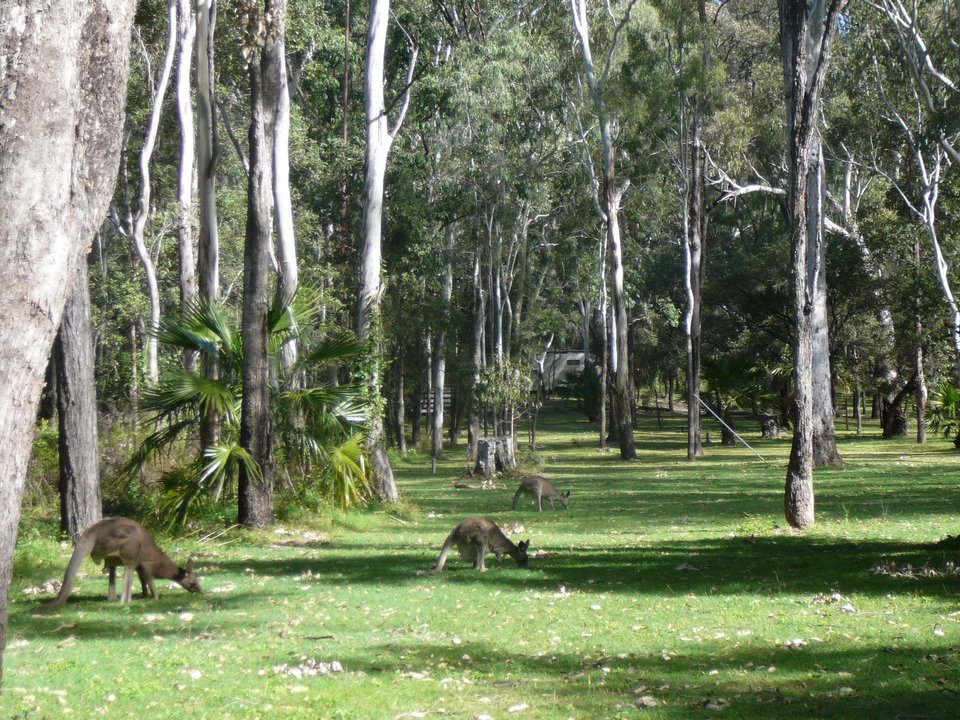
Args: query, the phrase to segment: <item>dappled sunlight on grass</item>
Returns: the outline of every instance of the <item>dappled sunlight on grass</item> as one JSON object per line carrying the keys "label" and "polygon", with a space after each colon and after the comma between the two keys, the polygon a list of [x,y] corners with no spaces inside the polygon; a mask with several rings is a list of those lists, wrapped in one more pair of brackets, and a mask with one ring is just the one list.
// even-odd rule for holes
{"label": "dappled sunlight on grass", "polygon": [[[942,439],[927,446],[840,434],[845,465],[816,473],[817,526],[805,535],[787,529],[781,516],[788,438],[761,440],[746,420],[740,423],[763,461],[744,448],[709,446],[702,461],[685,461],[684,417],[663,412],[640,419],[637,462],[621,463],[616,452],[598,453],[596,428],[578,417],[571,401],[544,407],[535,455],[521,445],[522,468],[486,489],[469,476],[463,447],[448,447],[434,474],[426,454],[392,458],[405,505],[345,514],[333,511],[262,534],[233,530],[206,544],[192,538],[168,544],[177,558],[194,551],[205,595],[163,586],[160,601],[137,600],[126,607],[105,603],[106,580],[87,562],[77,591],[59,613],[41,614],[24,588],[61,575],[69,551],[34,535],[18,548],[0,717],[143,716],[167,717],[181,699],[189,699],[193,715],[211,718],[530,718],[829,718],[953,718],[960,685],[960,544],[939,541],[955,532],[960,498],[960,457]],[[490,557],[483,575],[454,555],[439,575],[431,571],[447,533],[470,514],[496,520],[515,540],[531,539],[530,568]],[[570,508],[538,512],[527,497],[512,511],[512,497],[524,472],[541,472],[570,497]]]}

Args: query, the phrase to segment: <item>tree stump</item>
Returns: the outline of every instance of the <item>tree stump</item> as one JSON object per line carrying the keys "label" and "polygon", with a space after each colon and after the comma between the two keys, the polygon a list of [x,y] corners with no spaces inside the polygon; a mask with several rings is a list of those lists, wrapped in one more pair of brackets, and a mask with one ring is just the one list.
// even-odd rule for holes
{"label": "tree stump", "polygon": [[776,418],[771,415],[761,415],[760,422],[762,438],[767,439],[774,439],[778,438],[781,430]]}
{"label": "tree stump", "polygon": [[501,437],[482,438],[478,440],[477,457],[474,472],[487,478],[491,477],[498,471],[510,470],[516,467],[513,438],[503,436]]}

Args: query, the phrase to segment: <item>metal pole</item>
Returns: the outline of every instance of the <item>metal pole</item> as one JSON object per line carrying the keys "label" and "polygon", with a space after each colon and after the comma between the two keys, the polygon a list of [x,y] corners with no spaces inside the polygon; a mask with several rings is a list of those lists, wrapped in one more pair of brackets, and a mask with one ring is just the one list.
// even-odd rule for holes
{"label": "metal pole", "polygon": [[762,460],[766,460],[758,453],[735,431],[727,424],[700,398],[698,394],[694,393],[694,396],[703,407],[725,427],[745,446],[755,455]]}

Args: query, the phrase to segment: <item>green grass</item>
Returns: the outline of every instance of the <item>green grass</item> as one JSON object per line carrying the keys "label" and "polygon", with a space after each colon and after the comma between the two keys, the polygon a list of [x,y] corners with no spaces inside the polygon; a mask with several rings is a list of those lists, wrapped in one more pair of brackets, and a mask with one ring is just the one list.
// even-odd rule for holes
{"label": "green grass", "polygon": [[[509,510],[516,480],[502,479],[503,489],[455,489],[466,465],[462,448],[451,448],[433,476],[426,456],[393,460],[406,504],[397,512],[328,513],[283,525],[289,534],[231,532],[203,542],[196,537],[162,543],[177,560],[194,551],[205,594],[192,596],[163,581],[160,601],[137,600],[127,607],[105,603],[106,580],[90,562],[68,605],[51,615],[36,612],[41,600],[22,591],[61,574],[70,550],[35,534],[22,537],[16,557],[0,718],[372,718],[697,718],[955,718],[960,716],[960,576],[951,573],[959,545],[936,542],[957,532],[960,457],[945,440],[914,444],[845,435],[840,443],[846,466],[817,472],[817,526],[802,536],[783,527],[782,497],[789,438],[764,442],[748,431],[764,462],[742,448],[709,447],[705,460],[687,463],[681,418],[643,418],[638,436],[639,462],[626,464],[595,449],[595,430],[560,403],[542,413],[536,459],[560,491],[571,490],[570,511],[536,513],[528,497],[517,512]],[[514,539],[531,538],[531,568],[522,571],[508,557],[479,575],[454,554],[442,575],[429,574],[445,536],[458,521],[474,513],[526,529]],[[288,668],[336,660],[344,672],[296,678]],[[634,703],[647,695],[658,705],[640,710]],[[872,573],[881,562],[896,572]]]}

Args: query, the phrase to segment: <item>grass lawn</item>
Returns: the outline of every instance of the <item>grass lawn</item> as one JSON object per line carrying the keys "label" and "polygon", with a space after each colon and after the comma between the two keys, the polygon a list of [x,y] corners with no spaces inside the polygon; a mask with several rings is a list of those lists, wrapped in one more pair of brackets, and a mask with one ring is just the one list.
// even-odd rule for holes
{"label": "grass lawn", "polygon": [[[37,613],[41,598],[24,591],[63,574],[70,549],[36,533],[22,534],[15,560],[0,718],[372,718],[578,718],[959,718],[960,705],[960,543],[940,540],[960,532],[960,457],[943,438],[926,445],[878,440],[875,426],[860,439],[844,433],[840,446],[846,466],[817,472],[817,527],[802,536],[783,527],[782,498],[789,439],[761,441],[754,425],[744,434],[766,460],[742,448],[708,447],[705,460],[687,463],[682,418],[642,417],[635,464],[596,451],[595,430],[561,400],[541,413],[537,456],[524,458],[527,471],[541,467],[560,491],[571,490],[570,510],[538,513],[529,497],[516,512],[509,509],[518,480],[505,478],[496,489],[455,489],[467,463],[461,448],[451,448],[432,476],[428,456],[393,457],[405,504],[402,509],[308,516],[259,535],[235,530],[160,542],[181,564],[193,552],[205,594],[192,596],[163,580],[160,601],[138,600],[127,606],[105,603],[106,579],[89,560],[69,602],[56,613]],[[453,554],[443,574],[429,573],[447,533],[462,519],[479,513],[507,527],[524,526],[513,540],[531,538],[530,569],[491,558],[483,575]]]}

